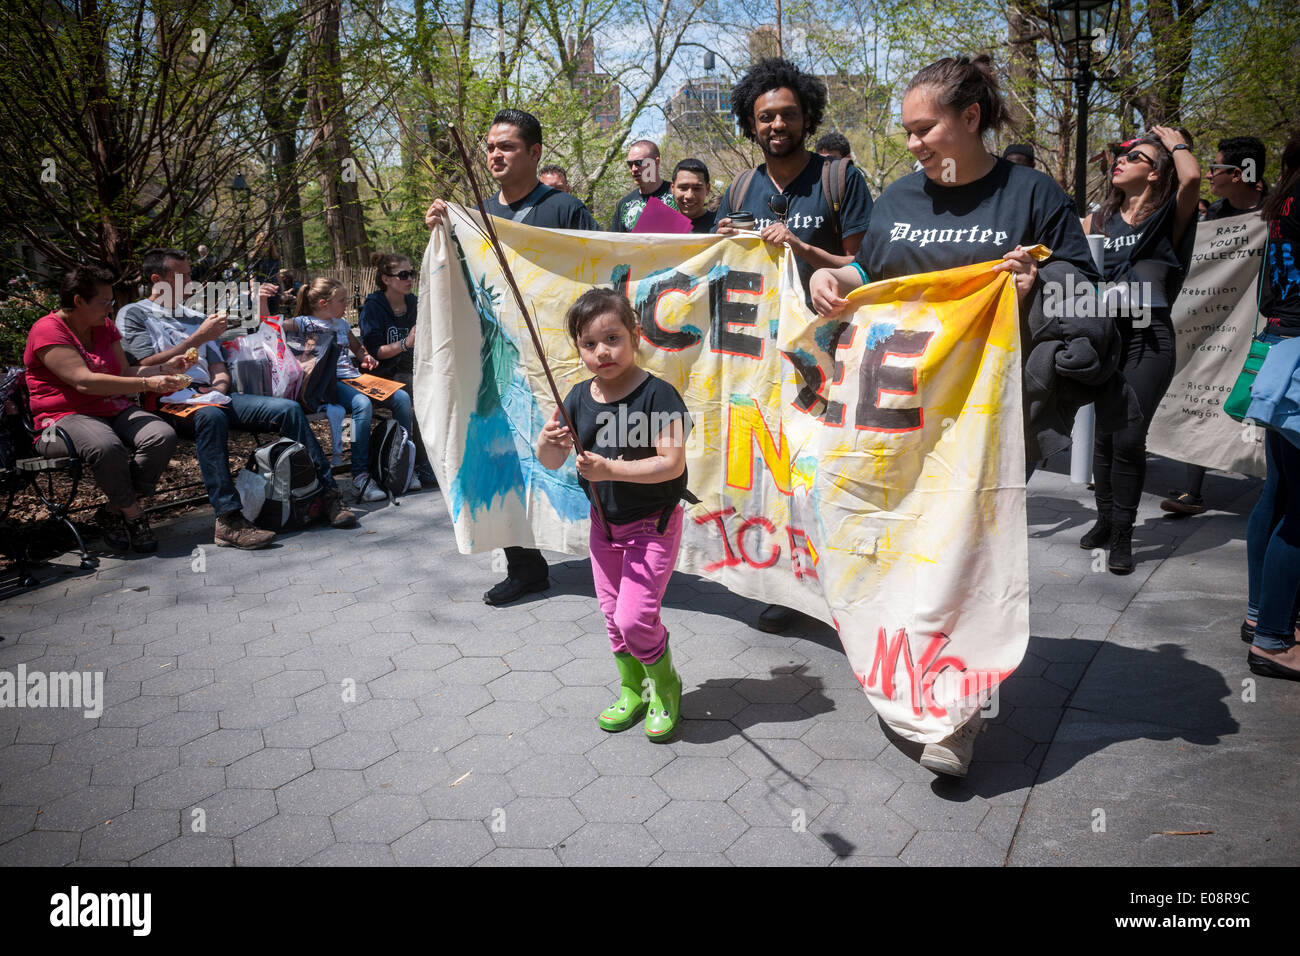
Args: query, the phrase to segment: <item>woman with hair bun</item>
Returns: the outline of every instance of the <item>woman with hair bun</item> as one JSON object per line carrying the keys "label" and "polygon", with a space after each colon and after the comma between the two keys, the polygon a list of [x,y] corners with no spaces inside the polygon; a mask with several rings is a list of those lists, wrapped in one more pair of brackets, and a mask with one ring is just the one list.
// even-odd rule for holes
{"label": "woman with hair bun", "polygon": [[1105,236],[1104,274],[1108,284],[1124,285],[1130,307],[1113,309],[1123,345],[1120,372],[1138,397],[1142,418],[1111,434],[1099,434],[1095,440],[1093,467],[1098,520],[1079,542],[1082,549],[1108,548],[1108,569],[1119,576],[1133,572],[1131,537],[1145,477],[1147,433],[1156,411],[1173,377],[1175,365],[1175,338],[1170,310],[1187,272],[1199,198],[1200,168],[1182,132],[1158,125],[1145,136],[1126,143],[1111,172],[1111,190],[1098,212],[1087,217],[1086,230]]}
{"label": "woman with hair bun", "polygon": [[[1048,175],[991,155],[983,135],[1006,124],[1008,113],[988,56],[943,58],[916,73],[904,93],[901,116],[908,147],[920,168],[887,187],[876,202],[871,221],[854,262],[842,268],[817,270],[809,285],[814,308],[825,317],[839,314],[849,305],[844,295],[867,282],[960,267],[1002,258],[996,270],[1012,272],[1023,315],[1038,283],[1039,265],[1026,250],[1040,243],[1053,252],[1046,264],[1065,262],[1088,283],[1098,279],[1081,225],[1069,197]],[[960,777],[967,772],[982,719],[978,712],[946,739],[926,745],[920,763],[936,773]]]}
{"label": "woman with hair bun", "polygon": [[[413,355],[417,297],[413,292],[416,279],[416,273],[409,258],[396,253],[377,253],[371,256],[377,289],[368,295],[361,308],[358,323],[363,343],[379,363],[375,373],[381,377],[401,382],[406,393],[413,398]],[[416,450],[415,475],[419,487],[436,488],[436,478],[420,435],[419,423],[415,420],[411,437]]]}

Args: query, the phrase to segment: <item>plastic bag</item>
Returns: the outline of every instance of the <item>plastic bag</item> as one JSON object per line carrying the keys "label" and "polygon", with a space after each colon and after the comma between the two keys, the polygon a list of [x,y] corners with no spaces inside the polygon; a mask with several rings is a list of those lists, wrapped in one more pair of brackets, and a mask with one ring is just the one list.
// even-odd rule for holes
{"label": "plastic bag", "polygon": [[304,370],[287,343],[281,325],[265,319],[258,330],[247,337],[254,340],[269,364],[271,377],[271,394],[276,397],[296,399],[304,376]]}
{"label": "plastic bag", "polygon": [[235,390],[242,394],[265,396],[271,394],[271,372],[269,359],[264,357],[258,343],[250,341],[251,336],[245,335],[225,342],[221,345]]}
{"label": "plastic bag", "polygon": [[264,476],[255,473],[245,468],[240,470],[235,479],[235,487],[241,501],[241,512],[249,522],[255,522],[259,515],[266,501],[268,481]]}
{"label": "plastic bag", "polygon": [[235,388],[242,393],[297,399],[304,374],[303,368],[288,345],[280,325],[270,321],[264,321],[256,331],[222,344]]}

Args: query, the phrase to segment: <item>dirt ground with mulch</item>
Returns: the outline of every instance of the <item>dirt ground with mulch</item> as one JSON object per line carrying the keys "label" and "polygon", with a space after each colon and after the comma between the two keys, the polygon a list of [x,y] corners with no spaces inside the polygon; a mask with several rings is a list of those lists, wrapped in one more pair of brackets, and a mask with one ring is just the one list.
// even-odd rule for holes
{"label": "dirt ground with mulch", "polygon": [[[155,525],[161,520],[207,507],[206,496],[192,440],[182,437],[154,495],[141,500]],[[70,517],[88,545],[100,534],[93,521],[94,512],[107,501],[88,470],[83,471]],[[50,514],[39,497],[29,489],[15,495],[7,516],[0,524],[0,533],[7,537],[17,532],[30,532]],[[31,539],[32,559],[40,562],[75,549],[73,538],[61,525],[49,524],[38,537]],[[229,438],[229,461],[232,474],[238,473],[258,445],[253,435],[246,432],[231,431]],[[309,421],[310,427],[328,456],[332,446],[328,421]],[[64,475],[53,474],[54,500],[63,500],[71,487],[71,481]],[[13,558],[5,553],[8,547],[0,547],[0,573],[13,568]],[[0,493],[0,513],[8,499]],[[345,445],[343,459],[346,464],[350,447]],[[42,487],[48,480],[41,476]]]}

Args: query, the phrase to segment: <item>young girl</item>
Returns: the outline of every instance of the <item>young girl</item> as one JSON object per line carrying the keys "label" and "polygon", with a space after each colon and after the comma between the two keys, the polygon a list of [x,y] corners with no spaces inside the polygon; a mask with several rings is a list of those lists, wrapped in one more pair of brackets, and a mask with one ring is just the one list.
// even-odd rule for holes
{"label": "young girl", "polygon": [[1143,419],[1111,434],[1099,434],[1095,441],[1093,467],[1098,520],[1079,542],[1084,549],[1108,548],[1108,570],[1121,575],[1134,571],[1131,538],[1145,477],[1147,431],[1174,374],[1176,355],[1170,307],[1179,292],[1191,258],[1187,243],[1194,231],[1201,168],[1182,134],[1175,129],[1156,125],[1149,134],[1128,143],[1112,169],[1110,193],[1099,211],[1088,218],[1086,230],[1105,235],[1104,278],[1113,283],[1140,283],[1148,315],[1139,319],[1122,316],[1115,319],[1123,344],[1121,372],[1138,397]]}
{"label": "young girl", "polygon": [[[567,327],[592,378],[573,387],[563,404],[585,451],[576,459],[581,486],[593,503],[598,497],[606,520],[593,506],[590,548],[595,587],[607,626],[621,684],[620,697],[597,717],[599,727],[612,733],[632,727],[645,713],[645,733],[652,741],[667,741],[675,731],[680,717],[681,679],[673,667],[667,633],[660,616],[662,598],[678,554],[684,519],[678,501],[687,496],[684,442],[688,412],[676,389],[637,366],[638,318],[625,296],[608,289],[593,289],[583,294],[567,312]],[[545,468],[558,469],[567,459],[574,442],[557,409],[538,437],[537,456]]]}
{"label": "young girl", "polygon": [[[348,385],[347,381],[361,375],[353,356],[363,372],[375,369],[378,363],[352,331],[343,316],[348,302],[344,285],[339,280],[322,277],[300,287],[298,295],[298,316],[285,322],[286,331],[293,329],[303,335],[335,335],[339,346],[337,391],[340,403],[349,409],[353,418],[352,463],[353,484],[358,497],[365,501],[382,501],[387,495],[371,477],[368,470],[371,423],[373,413],[372,399]],[[400,389],[382,404],[392,409],[395,418],[408,433],[412,433],[412,408],[410,396]]]}

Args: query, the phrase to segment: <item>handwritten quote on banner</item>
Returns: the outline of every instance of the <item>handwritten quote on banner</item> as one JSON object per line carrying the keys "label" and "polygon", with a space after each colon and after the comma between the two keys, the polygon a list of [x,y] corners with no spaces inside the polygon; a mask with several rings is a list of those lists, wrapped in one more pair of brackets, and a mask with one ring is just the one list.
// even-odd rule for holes
{"label": "handwritten quote on banner", "polygon": [[[991,264],[872,284],[852,294],[852,310],[832,320],[806,310],[792,260],[757,238],[634,236],[542,230],[495,219],[508,260],[535,318],[562,395],[588,375],[563,327],[567,306],[594,284],[625,292],[641,319],[640,364],[679,389],[695,422],[687,446],[689,485],[702,504],[689,507],[678,569],[719,583],[738,594],[799,609],[836,626],[856,677],[878,711],[900,734],[921,742],[937,741],[970,716],[1023,657],[1028,635],[1028,585],[1019,362],[1014,288]],[[571,461],[557,473],[541,468],[532,449],[555,404],[521,318],[475,214],[453,206],[450,229],[435,229],[423,259],[416,344],[415,405],[462,553],[518,544],[585,555],[589,510]]]}

